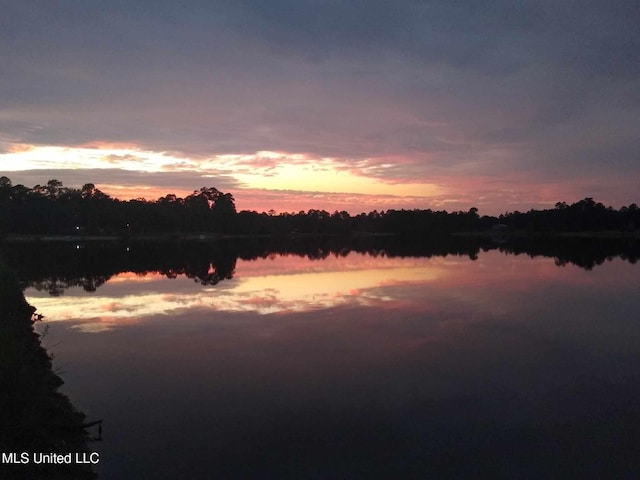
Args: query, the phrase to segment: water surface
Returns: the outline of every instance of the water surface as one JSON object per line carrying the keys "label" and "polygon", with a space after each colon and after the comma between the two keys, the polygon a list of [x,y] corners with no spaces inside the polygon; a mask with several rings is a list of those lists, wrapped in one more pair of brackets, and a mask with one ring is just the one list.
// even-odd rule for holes
{"label": "water surface", "polygon": [[617,257],[590,270],[551,258],[514,255],[492,250],[469,256],[404,257],[348,251],[311,258],[277,253],[250,260],[236,259],[222,269],[214,263],[198,267],[199,275],[188,275],[191,270],[121,271],[106,276],[98,288],[87,288],[86,282],[68,282],[51,297],[46,282],[32,282],[24,293],[44,316],[49,330],[44,339],[66,383],[64,390],[90,418],[104,418],[104,441],[93,445],[103,459],[97,469],[102,478],[478,478],[546,478],[632,476],[639,468],[635,447],[640,434],[640,291],[640,268]]}

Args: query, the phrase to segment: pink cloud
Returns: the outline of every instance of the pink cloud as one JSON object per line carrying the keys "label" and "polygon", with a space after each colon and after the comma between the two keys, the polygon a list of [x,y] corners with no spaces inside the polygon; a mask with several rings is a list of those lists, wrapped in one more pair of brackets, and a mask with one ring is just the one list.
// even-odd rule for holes
{"label": "pink cloud", "polygon": [[234,195],[238,210],[245,210],[268,211],[272,209],[278,213],[283,212],[292,212],[307,211],[311,209],[325,210],[329,212],[346,210],[353,215],[363,212],[378,211],[394,208],[427,208],[427,199],[419,197],[409,197],[386,195],[374,195],[343,193],[328,193],[276,190],[248,189],[238,189]]}

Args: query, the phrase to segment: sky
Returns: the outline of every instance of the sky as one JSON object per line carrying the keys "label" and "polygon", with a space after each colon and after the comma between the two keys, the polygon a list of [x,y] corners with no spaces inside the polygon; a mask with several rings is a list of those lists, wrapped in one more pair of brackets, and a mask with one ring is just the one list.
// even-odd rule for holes
{"label": "sky", "polygon": [[267,0],[121,1],[75,0],[0,0],[0,174],[30,187],[55,178],[74,188],[90,182],[114,197],[155,199],[172,192],[182,197],[206,185],[234,195],[238,208],[262,211],[345,210],[353,214],[395,208],[427,208],[452,211],[478,207],[481,214],[552,207],[559,201],[573,202],[588,197],[617,208],[640,201],[640,4],[634,0],[570,1]]}

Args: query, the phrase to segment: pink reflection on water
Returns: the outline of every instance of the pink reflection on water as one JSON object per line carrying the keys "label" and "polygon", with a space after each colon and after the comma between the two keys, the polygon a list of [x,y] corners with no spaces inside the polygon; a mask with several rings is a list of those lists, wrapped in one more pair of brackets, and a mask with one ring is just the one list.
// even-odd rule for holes
{"label": "pink reflection on water", "polygon": [[[170,280],[154,275],[152,282],[129,276],[131,299],[115,296],[125,292],[117,282],[99,289],[104,306],[117,301],[164,307],[129,318],[101,317],[101,321],[118,323],[107,335],[89,335],[54,324],[51,342],[63,337],[61,353],[69,365],[66,379],[70,394],[110,420],[112,440],[101,445],[107,463],[153,454],[149,464],[157,463],[157,453],[189,463],[173,445],[184,445],[200,459],[217,453],[221,462],[240,449],[251,461],[280,442],[286,453],[299,444],[333,446],[336,436],[352,434],[365,441],[389,428],[401,452],[409,439],[429,456],[439,444],[434,432],[461,442],[460,459],[484,440],[489,445],[505,431],[533,434],[546,442],[556,427],[576,420],[590,426],[595,418],[615,419],[637,382],[640,328],[635,319],[640,308],[637,293],[640,271],[627,263],[615,260],[589,272],[573,266],[558,268],[551,259],[489,253],[481,253],[476,261],[453,256],[418,259],[361,258],[356,255],[332,260],[334,266],[297,258],[282,257],[237,263],[238,278],[205,288],[185,278]],[[328,450],[327,459],[355,442],[346,442]],[[588,397],[592,388],[607,402]],[[375,459],[378,451],[367,452],[367,459]],[[617,398],[608,395],[617,384]],[[521,452],[529,454],[528,442]],[[503,452],[513,451],[510,442]]]}
{"label": "pink reflection on water", "polygon": [[142,274],[127,272],[116,275],[91,295],[72,288],[59,298],[44,297],[32,290],[27,290],[27,298],[51,321],[71,321],[93,325],[90,329],[96,331],[139,321],[149,321],[160,315],[175,315],[188,310],[247,312],[262,315],[291,313],[345,306],[368,307],[383,310],[400,310],[417,314],[433,314],[444,310],[450,316],[459,311],[468,309],[472,313],[459,316],[466,322],[472,321],[483,312],[495,317],[502,315],[520,303],[541,304],[548,289],[597,288],[600,293],[613,292],[625,282],[634,282],[635,271],[621,262],[609,262],[589,272],[571,265],[559,267],[549,258],[507,255],[497,251],[481,252],[476,261],[460,256],[421,258],[394,258],[353,253],[343,256],[331,255],[320,261],[292,255],[276,255],[254,260],[238,260],[234,278],[212,286],[201,286],[182,275],[172,280],[157,272]]}

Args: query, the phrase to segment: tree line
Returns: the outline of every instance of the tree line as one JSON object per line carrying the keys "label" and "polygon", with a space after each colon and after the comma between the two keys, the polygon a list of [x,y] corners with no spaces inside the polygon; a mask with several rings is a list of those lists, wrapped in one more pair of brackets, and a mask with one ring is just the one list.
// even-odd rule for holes
{"label": "tree line", "polygon": [[533,233],[607,230],[636,231],[640,225],[640,210],[635,203],[617,210],[589,198],[570,204],[559,202],[551,209],[507,212],[498,216],[479,215],[477,208],[452,212],[424,209],[375,211],[353,215],[345,211],[328,212],[324,210],[311,209],[307,211],[276,213],[247,210],[237,211],[233,195],[211,187],[203,187],[184,198],[169,194],[154,200],[141,199],[119,200],[101,191],[91,182],[79,188],[67,188],[56,178],[30,188],[20,184],[14,186],[8,177],[4,176],[0,178],[0,234],[101,235],[181,234],[200,233],[231,234],[316,234],[387,233],[413,235],[500,230],[524,231]]}

